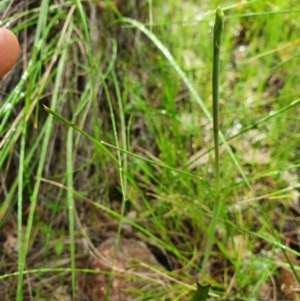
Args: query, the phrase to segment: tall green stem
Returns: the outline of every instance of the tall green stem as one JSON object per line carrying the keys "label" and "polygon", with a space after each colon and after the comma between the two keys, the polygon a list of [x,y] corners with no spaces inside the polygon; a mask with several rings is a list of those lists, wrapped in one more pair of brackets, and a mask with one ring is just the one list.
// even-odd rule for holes
{"label": "tall green stem", "polygon": [[211,250],[212,244],[214,239],[214,235],[219,213],[220,203],[220,172],[219,149],[219,86],[220,64],[220,52],[223,32],[224,24],[224,14],[222,9],[219,6],[216,11],[215,21],[213,33],[213,55],[212,78],[212,89],[213,111],[213,134],[214,138],[215,160],[215,200],[212,218],[209,226],[208,233],[207,242],[201,269],[200,274],[200,279],[204,276],[206,267],[209,257]]}

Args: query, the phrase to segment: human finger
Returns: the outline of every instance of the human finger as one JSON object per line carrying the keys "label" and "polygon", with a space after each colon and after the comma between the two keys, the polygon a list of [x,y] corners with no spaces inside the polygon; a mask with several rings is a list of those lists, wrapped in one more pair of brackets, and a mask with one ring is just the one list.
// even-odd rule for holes
{"label": "human finger", "polygon": [[15,35],[9,30],[5,28],[0,28],[0,78],[4,76],[13,66],[17,60],[17,59],[19,55],[19,43]]}

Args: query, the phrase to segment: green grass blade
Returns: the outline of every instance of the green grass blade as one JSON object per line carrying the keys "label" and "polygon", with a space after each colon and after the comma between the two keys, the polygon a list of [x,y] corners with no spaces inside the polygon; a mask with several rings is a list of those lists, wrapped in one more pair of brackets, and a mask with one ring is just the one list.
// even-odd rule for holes
{"label": "green grass blade", "polygon": [[71,283],[72,299],[75,300],[75,234],[74,211],[74,204],[73,181],[73,128],[69,128],[67,136],[67,156],[66,160],[67,182],[67,197],[68,211],[69,225],[70,247],[71,269]]}
{"label": "green grass blade", "polygon": [[197,283],[197,289],[192,299],[192,301],[206,301],[207,299],[210,287],[210,285],[202,286],[201,284]]}
{"label": "green grass blade", "polygon": [[[19,161],[18,180],[18,243],[19,247],[18,252],[18,270],[19,272],[18,277],[17,296],[17,300],[22,300],[22,290],[23,276],[23,272],[25,268],[25,259],[22,255],[27,251],[23,249],[23,218],[22,220],[23,212],[23,196],[24,176],[25,154],[26,137],[27,129],[27,123],[23,117],[23,125],[22,123],[23,129],[21,138],[20,157]],[[26,110],[23,115],[26,116]]]}
{"label": "green grass blade", "polygon": [[54,117],[62,122],[68,126],[73,128],[87,138],[92,141],[96,145],[106,154],[118,165],[118,162],[111,152],[97,140],[79,128],[73,123],[64,118],[55,112],[55,111],[44,105],[43,104],[44,109],[50,114],[54,116]]}
{"label": "green grass blade", "polygon": [[2,0],[0,3],[0,13],[10,1],[11,0]]}
{"label": "green grass blade", "polygon": [[214,27],[213,34],[213,54],[212,77],[212,88],[213,110],[213,134],[214,138],[215,158],[215,199],[213,213],[211,221],[209,226],[207,240],[205,248],[204,256],[200,273],[200,279],[205,275],[205,271],[207,263],[209,258],[214,237],[215,230],[219,214],[220,204],[220,165],[219,142],[219,88],[220,66],[220,58],[221,46],[224,24],[224,14],[221,8],[217,7]]}

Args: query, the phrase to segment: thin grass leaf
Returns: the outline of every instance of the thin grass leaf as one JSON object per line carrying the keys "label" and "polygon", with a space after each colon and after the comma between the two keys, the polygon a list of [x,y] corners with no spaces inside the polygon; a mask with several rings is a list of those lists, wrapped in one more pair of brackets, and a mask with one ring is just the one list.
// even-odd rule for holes
{"label": "thin grass leaf", "polygon": [[197,289],[192,299],[192,301],[206,301],[207,299],[210,287],[210,285],[208,285],[204,286],[198,283],[197,284]]}
{"label": "thin grass leaf", "polygon": [[5,8],[10,1],[11,0],[2,0],[0,3],[0,12]]}
{"label": "thin grass leaf", "polygon": [[71,269],[71,283],[72,299],[75,300],[75,233],[74,210],[74,195],[73,191],[74,187],[73,182],[73,128],[70,127],[67,134],[67,156],[66,160],[67,182],[67,196],[68,212],[69,224],[70,246]]}
{"label": "thin grass leaf", "polygon": [[48,107],[44,105],[43,104],[44,109],[50,114],[54,116],[54,117],[62,122],[69,127],[71,127],[73,128],[91,141],[96,145],[107,155],[113,160],[113,162],[117,164],[118,166],[118,162],[111,152],[97,140],[88,134],[84,131],[79,128],[73,123],[64,118]]}
{"label": "thin grass leaf", "polygon": [[215,22],[213,32],[213,54],[212,77],[212,87],[213,109],[213,134],[214,138],[215,160],[214,164],[215,168],[215,199],[213,213],[211,221],[209,226],[206,245],[205,247],[204,256],[199,277],[201,278],[205,275],[205,271],[206,267],[210,254],[212,245],[214,238],[215,229],[217,224],[219,214],[220,206],[220,164],[219,141],[219,94],[220,62],[220,58],[222,38],[224,26],[224,14],[222,9],[219,6],[216,11]]}

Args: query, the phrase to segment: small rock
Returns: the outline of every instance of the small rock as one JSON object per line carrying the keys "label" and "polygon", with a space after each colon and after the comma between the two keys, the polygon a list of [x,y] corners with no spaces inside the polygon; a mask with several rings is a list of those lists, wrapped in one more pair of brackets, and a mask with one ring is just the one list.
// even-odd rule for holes
{"label": "small rock", "polygon": [[155,272],[151,269],[141,264],[142,262],[152,266],[162,267],[158,262],[145,243],[134,238],[120,238],[117,252],[115,252],[115,247],[116,237],[112,237],[103,242],[97,249],[102,258],[96,258],[96,256],[90,256],[88,260],[86,268],[100,272],[96,274],[88,273],[81,273],[77,279],[77,301],[99,301],[104,300],[106,293],[110,294],[108,300],[113,301],[128,301],[133,299],[135,295],[129,291],[130,289],[138,291],[145,287],[156,285],[155,278]]}

